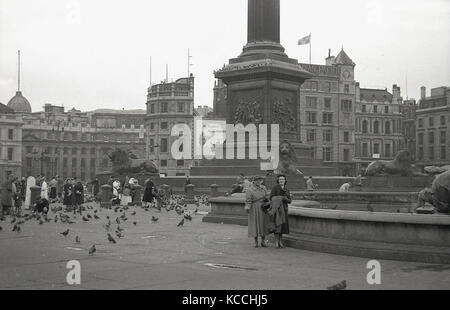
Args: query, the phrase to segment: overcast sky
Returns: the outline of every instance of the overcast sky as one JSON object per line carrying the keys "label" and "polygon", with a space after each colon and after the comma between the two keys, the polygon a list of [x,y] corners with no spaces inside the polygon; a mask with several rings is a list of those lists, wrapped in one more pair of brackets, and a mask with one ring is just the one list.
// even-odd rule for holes
{"label": "overcast sky", "polygon": [[[169,63],[169,80],[187,76],[187,49],[191,49],[193,65],[191,69],[196,78],[195,91],[195,105],[212,105],[214,77],[212,73],[230,59],[239,55],[247,38],[247,0],[119,0],[0,0],[0,102],[7,103],[17,90],[17,49],[22,52],[22,91],[31,103],[33,111],[39,111],[46,102],[85,111],[100,108],[145,109],[146,94],[150,76],[150,55],[152,59],[152,80],[157,83],[165,78],[165,66]],[[281,41],[289,57],[309,62],[309,46],[297,46],[297,39],[312,33],[312,63],[323,64],[330,47],[334,56],[342,47],[356,64],[356,79],[362,87],[387,88],[392,92],[392,83],[402,87],[402,95],[406,98],[406,76],[408,80],[408,96],[418,99],[421,85],[426,86],[428,94],[431,87],[450,86],[450,0],[340,0],[281,0]]]}

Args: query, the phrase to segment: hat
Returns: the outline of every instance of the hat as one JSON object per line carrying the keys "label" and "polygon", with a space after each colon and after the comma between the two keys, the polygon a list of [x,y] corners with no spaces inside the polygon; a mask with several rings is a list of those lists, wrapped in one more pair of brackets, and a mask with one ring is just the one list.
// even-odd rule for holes
{"label": "hat", "polygon": [[263,176],[259,175],[255,176],[254,176],[252,180],[253,181],[260,180],[264,180],[265,178]]}

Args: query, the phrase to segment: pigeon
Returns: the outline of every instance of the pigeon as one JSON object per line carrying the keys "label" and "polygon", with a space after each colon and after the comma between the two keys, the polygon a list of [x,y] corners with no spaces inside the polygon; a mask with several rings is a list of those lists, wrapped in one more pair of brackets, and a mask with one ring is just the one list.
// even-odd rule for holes
{"label": "pigeon", "polygon": [[41,219],[39,221],[40,226],[41,225],[45,222]]}
{"label": "pigeon", "polygon": [[198,208],[196,208],[194,212],[194,214],[197,214],[198,212]]}
{"label": "pigeon", "polygon": [[121,223],[119,219],[120,218],[116,218],[116,223],[119,224]]}
{"label": "pigeon", "polygon": [[54,222],[57,223],[58,221],[58,217],[59,216],[55,215]]}
{"label": "pigeon", "polygon": [[96,214],[98,211],[99,210],[95,210],[94,213]]}
{"label": "pigeon", "polygon": [[0,231],[4,230],[3,229],[0,225]]}
{"label": "pigeon", "polygon": [[112,243],[116,244],[116,240],[112,237],[110,233],[107,234],[108,240],[111,244]]}
{"label": "pigeon", "polygon": [[339,283],[334,285],[327,288],[327,290],[345,290],[347,286],[346,280],[343,280],[343,281]]}
{"label": "pigeon", "polygon": [[183,226],[184,224],[184,219],[185,221],[184,217],[178,224],[177,227]]}
{"label": "pigeon", "polygon": [[20,232],[21,230],[21,228],[18,224],[17,228],[17,232]]}
{"label": "pigeon", "polygon": [[92,245],[92,246],[89,251],[89,255],[93,255],[96,251],[96,249],[95,245]]}
{"label": "pigeon", "polygon": [[119,225],[117,228],[117,231],[122,232],[125,230],[123,229],[122,229]]}
{"label": "pigeon", "polygon": [[192,219],[191,215],[187,214],[185,214],[184,217],[186,220],[192,221]]}
{"label": "pigeon", "polygon": [[15,232],[13,231],[17,231],[19,226],[16,224],[15,224],[12,231]]}
{"label": "pigeon", "polygon": [[80,244],[81,241],[79,236],[76,236],[75,242],[78,244]]}
{"label": "pigeon", "polygon": [[65,235],[64,236],[66,237],[69,233],[69,229],[67,229],[67,230],[59,234]]}
{"label": "pigeon", "polygon": [[109,221],[110,217],[109,216],[106,217]]}
{"label": "pigeon", "polygon": [[99,219],[101,218],[95,214],[94,213],[94,218],[98,220]]}
{"label": "pigeon", "polygon": [[77,223],[69,219],[67,221],[68,224],[74,224]]}
{"label": "pigeon", "polygon": [[130,214],[133,216],[137,215],[136,214],[136,211],[134,211]]}
{"label": "pigeon", "polygon": [[84,222],[85,220],[85,222],[89,221],[89,219],[83,216],[82,218]]}
{"label": "pigeon", "polygon": [[133,225],[136,226],[137,224],[136,220],[135,222],[134,220]]}
{"label": "pigeon", "polygon": [[160,219],[154,216],[152,216],[152,220],[151,218],[152,222],[156,222]]}
{"label": "pigeon", "polygon": [[11,224],[15,223],[16,222],[16,218],[15,216],[11,222]]}
{"label": "pigeon", "polygon": [[87,218],[90,219],[92,219],[92,216],[89,214],[87,214]]}
{"label": "pigeon", "polygon": [[124,236],[124,235],[120,233],[122,232],[117,231],[115,231],[117,237],[119,238],[123,238]]}

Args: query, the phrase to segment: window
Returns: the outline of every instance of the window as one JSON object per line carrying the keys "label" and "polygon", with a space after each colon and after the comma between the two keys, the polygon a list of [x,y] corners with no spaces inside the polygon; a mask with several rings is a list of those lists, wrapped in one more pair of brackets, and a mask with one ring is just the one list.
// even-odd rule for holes
{"label": "window", "polygon": [[331,92],[331,82],[324,82],[324,91],[327,92]]}
{"label": "window", "polygon": [[373,113],[378,113],[378,108],[375,104],[373,107]]}
{"label": "window", "polygon": [[423,128],[423,120],[424,119],[420,118],[418,120],[418,126],[419,128]]}
{"label": "window", "polygon": [[440,143],[442,144],[446,144],[446,133],[445,131],[441,131],[440,134]]}
{"label": "window", "polygon": [[311,89],[317,91],[318,91],[318,82],[316,81],[311,81]]}
{"label": "window", "polygon": [[324,147],[323,150],[323,160],[326,161],[331,161],[332,159],[332,148],[330,147]]}
{"label": "window", "polygon": [[367,120],[363,120],[362,125],[362,133],[368,133],[368,122]]}
{"label": "window", "polygon": [[76,170],[77,162],[77,158],[72,158],[72,170]]}
{"label": "window", "polygon": [[14,149],[12,148],[8,148],[8,160],[12,161],[13,159],[13,153]]}
{"label": "window", "polygon": [[177,160],[177,166],[179,167],[183,167],[184,165],[184,160]]}
{"label": "window", "polygon": [[350,142],[349,136],[349,132],[345,131],[344,134],[344,142],[348,143],[349,142]]}
{"label": "window", "polygon": [[429,149],[429,158],[430,160],[434,160],[434,146],[430,146]]}
{"label": "window", "polygon": [[366,113],[367,109],[367,106],[366,105],[362,105],[361,111],[363,112],[361,113]]}
{"label": "window", "polygon": [[83,170],[86,166],[86,160],[87,159],[83,158],[81,160],[81,167]]}
{"label": "window", "polygon": [[308,129],[307,132],[307,142],[313,142],[317,139],[314,138],[316,138],[316,134],[315,129]]}
{"label": "window", "polygon": [[324,108],[327,109],[331,109],[331,98],[324,98]]}
{"label": "window", "polygon": [[95,171],[96,162],[95,158],[91,158],[90,161],[90,167],[91,171],[93,170]]}
{"label": "window", "polygon": [[418,143],[419,145],[423,145],[424,138],[424,134],[422,133],[418,133]]}
{"label": "window", "polygon": [[332,130],[325,130],[323,133],[323,138],[324,142],[332,142],[333,133]]}
{"label": "window", "polygon": [[374,143],[373,148],[373,154],[380,154],[380,147],[379,143]]}
{"label": "window", "polygon": [[154,151],[154,139],[150,139],[149,145],[150,149],[150,153],[153,153]]}
{"label": "window", "polygon": [[434,136],[434,132],[429,132],[428,143],[430,144],[434,144],[434,139],[435,141]]}
{"label": "window", "polygon": [[168,103],[166,102],[162,102],[161,105],[161,113],[168,113]]}
{"label": "window", "polygon": [[418,158],[419,160],[423,160],[424,154],[424,152],[423,147],[419,147],[418,152]]}
{"label": "window", "polygon": [[306,97],[306,107],[309,108],[316,109],[317,107],[317,97]]}
{"label": "window", "polygon": [[177,112],[182,113],[186,112],[185,111],[185,104],[183,102],[179,102],[177,105]]}
{"label": "window", "polygon": [[81,154],[83,155],[87,154],[87,152],[86,148],[82,148],[81,150]]}
{"label": "window", "polygon": [[27,146],[26,149],[26,153],[29,154],[33,152],[33,147],[31,146]]}
{"label": "window", "polygon": [[352,109],[352,101],[350,100],[342,100],[341,103],[341,107],[343,112],[346,113],[350,113]]}
{"label": "window", "polygon": [[150,130],[154,130],[155,126],[155,123],[150,123]]}
{"label": "window", "polygon": [[446,159],[446,146],[444,145],[445,146],[441,146],[441,152],[440,156],[441,154],[441,159]]}
{"label": "window", "polygon": [[378,134],[379,132],[379,121],[375,121],[374,123],[374,127],[373,130],[374,134]]}
{"label": "window", "polygon": [[93,155],[95,155],[96,151],[95,148],[91,148],[90,150],[90,154]]}
{"label": "window", "polygon": [[8,138],[9,140],[13,140],[14,138],[14,129],[8,129]]}
{"label": "window", "polygon": [[72,155],[76,155],[78,152],[79,151],[75,148],[73,148],[72,151]]}
{"label": "window", "polygon": [[350,151],[351,150],[347,149],[342,150],[344,151],[344,160],[345,162],[349,162],[350,160]]}
{"label": "window", "polygon": [[316,112],[307,111],[306,114],[307,119],[307,123],[317,123]]}
{"label": "window", "polygon": [[388,114],[389,112],[389,106],[385,106],[384,109],[384,113]]}
{"label": "window", "polygon": [[330,113],[326,112],[324,113],[323,114],[323,124],[332,124],[333,122],[333,113]]}
{"label": "window", "polygon": [[66,146],[63,150],[63,154],[66,155],[68,154],[68,149]]}
{"label": "window", "polygon": [[344,86],[344,93],[348,94],[349,92],[349,86],[350,85],[346,84]]}
{"label": "window", "polygon": [[391,145],[389,144],[385,144],[385,157],[391,157]]}
{"label": "window", "polygon": [[68,159],[67,158],[63,158],[63,167],[66,168],[67,168],[68,164]]}
{"label": "window", "polygon": [[167,138],[161,138],[161,152],[164,153],[168,152],[168,142]]}
{"label": "window", "polygon": [[429,126],[432,127],[434,126],[434,117],[429,117]]}
{"label": "window", "polygon": [[87,141],[87,134],[83,133],[82,134],[82,141]]}
{"label": "window", "polygon": [[155,104],[151,103],[153,104],[150,104],[150,113],[153,114],[155,113]]}
{"label": "window", "polygon": [[32,165],[32,158],[28,158],[30,157],[26,158],[26,163],[27,169],[30,169]]}
{"label": "window", "polygon": [[161,122],[161,130],[167,130],[168,128],[168,123],[166,122]]}
{"label": "window", "polygon": [[445,116],[446,115],[441,115],[440,118],[440,124],[441,126],[445,126],[446,125]]}
{"label": "window", "polygon": [[161,160],[160,165],[161,163],[161,167],[167,167],[167,160]]}
{"label": "window", "polygon": [[388,120],[385,124],[385,134],[390,134],[391,130],[391,126],[389,125],[391,125],[389,121]]}

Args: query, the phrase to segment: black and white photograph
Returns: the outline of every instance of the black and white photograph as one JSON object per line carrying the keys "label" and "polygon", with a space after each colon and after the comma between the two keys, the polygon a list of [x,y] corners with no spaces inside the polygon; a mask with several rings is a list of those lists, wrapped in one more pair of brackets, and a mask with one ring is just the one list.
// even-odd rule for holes
{"label": "black and white photograph", "polygon": [[0,290],[65,290],[170,291],[179,293],[166,301],[179,306],[274,306],[270,291],[444,291],[450,289],[450,0],[192,0],[0,0]]}

